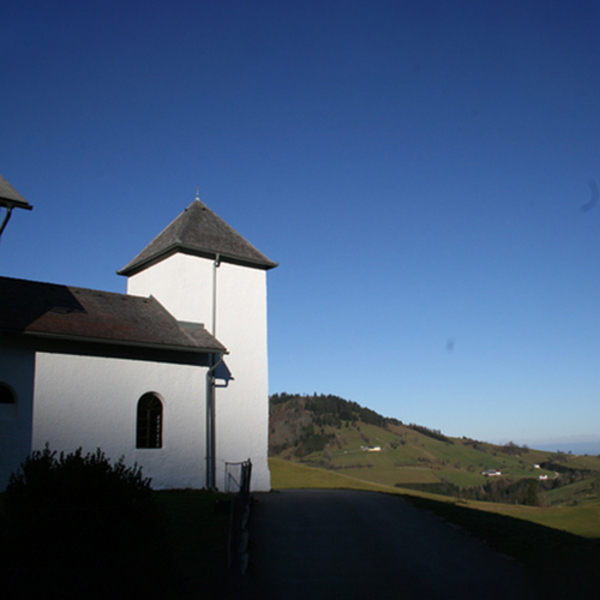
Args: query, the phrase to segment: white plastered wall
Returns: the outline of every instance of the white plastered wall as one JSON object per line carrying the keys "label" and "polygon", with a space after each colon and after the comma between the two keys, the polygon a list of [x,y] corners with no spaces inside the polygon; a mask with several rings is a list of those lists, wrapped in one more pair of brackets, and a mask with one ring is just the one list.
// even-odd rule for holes
{"label": "white plastered wall", "polygon": [[142,296],[154,296],[179,320],[203,323],[229,351],[224,360],[233,378],[226,386],[216,388],[216,482],[219,489],[225,489],[225,463],[252,460],[252,490],[270,490],[270,474],[268,464],[268,387],[266,271],[222,262],[218,268],[216,281],[217,311],[217,332],[212,332],[213,312],[213,260],[182,254],[177,254],[129,278],[127,293]]}
{"label": "white plastered wall", "polygon": [[[136,462],[141,466],[145,477],[152,477],[152,488],[202,488],[205,480],[205,453],[204,448],[206,367],[173,364],[136,360],[44,353],[37,353],[33,422],[32,449],[42,449],[47,442],[53,450],[70,452],[81,446],[85,452],[94,452],[99,447],[113,462],[123,456],[127,465],[131,466]],[[154,392],[161,398],[163,405],[163,447],[159,449],[136,449],[136,419],[137,401],[146,392]]]}
{"label": "white plastered wall", "polygon": [[152,295],[180,321],[198,322],[204,324],[207,330],[212,331],[212,282],[213,278],[212,261],[183,254],[175,254],[166,259],[133,276],[128,278],[127,294],[148,297]]}
{"label": "white plastered wall", "polygon": [[0,349],[0,381],[11,388],[16,397],[16,404],[0,404],[0,491],[4,490],[11,474],[16,471],[31,450],[32,410],[34,384],[35,352],[18,346],[2,345]]}
{"label": "white plastered wall", "polygon": [[253,466],[252,475],[253,488],[257,490],[270,490],[270,474],[268,466],[268,384],[266,274],[264,270],[252,269],[223,262],[218,270],[217,281],[218,308],[217,313],[217,337],[231,352],[225,359],[233,378],[225,388],[218,388],[216,393],[217,439],[217,459],[221,461],[237,461],[251,458]]}

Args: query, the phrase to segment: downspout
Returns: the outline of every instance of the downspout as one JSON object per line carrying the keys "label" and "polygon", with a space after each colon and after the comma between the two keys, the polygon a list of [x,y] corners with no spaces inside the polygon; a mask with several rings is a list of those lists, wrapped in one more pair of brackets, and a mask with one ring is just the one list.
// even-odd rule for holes
{"label": "downspout", "polygon": [[[216,443],[215,420],[215,372],[217,368],[223,361],[223,355],[216,355],[220,358],[215,362],[215,354],[211,354],[207,373],[206,386],[206,483],[207,489],[212,490],[216,488]],[[220,254],[216,253],[213,265],[212,330],[212,334],[216,339],[217,299],[217,270],[220,265]]]}
{"label": "downspout", "polygon": [[[206,489],[211,490],[216,489],[216,447],[215,424],[215,371],[223,361],[223,355],[210,354],[210,366],[206,375],[206,478]],[[215,362],[216,356],[220,358]]]}
{"label": "downspout", "polygon": [[217,270],[220,266],[221,262],[220,254],[217,253],[214,260],[213,265],[213,287],[212,310],[212,334],[216,339],[217,299]]}

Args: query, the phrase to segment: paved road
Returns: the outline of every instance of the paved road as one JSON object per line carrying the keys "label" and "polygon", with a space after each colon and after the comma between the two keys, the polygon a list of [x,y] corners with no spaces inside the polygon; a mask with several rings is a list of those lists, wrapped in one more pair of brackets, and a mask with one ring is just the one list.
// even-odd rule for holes
{"label": "paved road", "polygon": [[256,494],[250,528],[250,560],[247,574],[237,591],[237,597],[246,600],[344,599],[394,600],[405,599],[453,599],[518,600],[532,598],[525,577],[516,563],[491,552],[485,545],[445,522],[397,497],[369,492],[326,490],[291,490],[267,494]]}

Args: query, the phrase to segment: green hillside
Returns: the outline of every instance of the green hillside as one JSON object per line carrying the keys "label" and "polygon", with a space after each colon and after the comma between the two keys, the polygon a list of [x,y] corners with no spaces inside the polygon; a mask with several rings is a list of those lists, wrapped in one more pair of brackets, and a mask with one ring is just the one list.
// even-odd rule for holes
{"label": "green hillside", "polygon": [[[276,394],[270,398],[270,456],[326,470],[374,484],[400,487],[476,500],[490,500],[513,504],[548,505],[570,505],[600,502],[600,458],[558,454],[521,447],[511,443],[501,446],[466,438],[448,438],[438,431],[388,418],[357,404],[332,395],[306,395]],[[500,475],[484,476],[487,470]]]}

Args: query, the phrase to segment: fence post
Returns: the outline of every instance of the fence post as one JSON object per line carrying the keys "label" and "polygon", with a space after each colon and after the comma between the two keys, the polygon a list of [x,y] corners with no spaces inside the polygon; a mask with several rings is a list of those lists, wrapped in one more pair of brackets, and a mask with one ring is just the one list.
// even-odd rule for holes
{"label": "fence post", "polygon": [[[228,567],[231,572],[242,574],[246,572],[248,561],[248,525],[251,503],[250,488],[252,464],[250,459],[240,463],[226,463],[226,488],[228,492],[230,477],[238,486],[238,492],[232,497],[228,545]],[[235,480],[229,472],[229,466],[239,466],[240,470],[239,481]]]}

